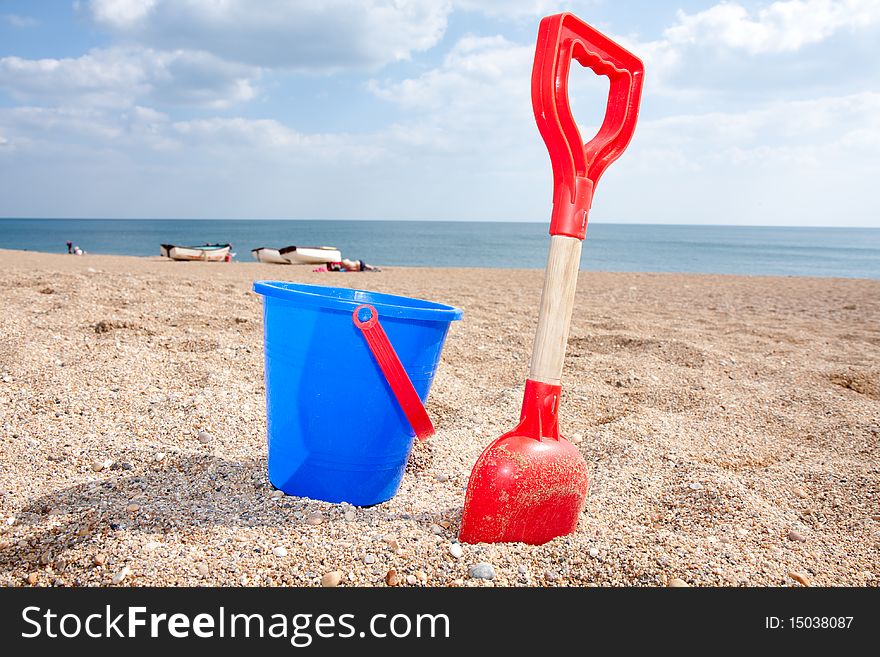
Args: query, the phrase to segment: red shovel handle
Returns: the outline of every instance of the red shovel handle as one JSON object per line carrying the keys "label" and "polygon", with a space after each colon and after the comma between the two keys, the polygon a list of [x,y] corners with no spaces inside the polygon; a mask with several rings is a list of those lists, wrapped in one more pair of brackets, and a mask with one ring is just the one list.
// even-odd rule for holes
{"label": "red shovel handle", "polygon": [[[569,12],[545,17],[540,24],[532,76],[532,103],[538,127],[550,154],[554,176],[554,194],[550,233],[584,239],[594,186],[607,167],[620,156],[632,137],[638,115],[644,72],[644,67],[640,59]],[[610,79],[609,97],[604,121],[596,136],[585,145],[571,112],[568,98],[568,77],[572,59]]]}
{"label": "red shovel handle", "polygon": [[423,440],[434,434],[435,430],[424,406],[380,323],[376,309],[370,305],[365,304],[357,306],[353,312],[353,320],[356,327],[361,330],[373,355],[386,378],[399,404],[419,439]]}

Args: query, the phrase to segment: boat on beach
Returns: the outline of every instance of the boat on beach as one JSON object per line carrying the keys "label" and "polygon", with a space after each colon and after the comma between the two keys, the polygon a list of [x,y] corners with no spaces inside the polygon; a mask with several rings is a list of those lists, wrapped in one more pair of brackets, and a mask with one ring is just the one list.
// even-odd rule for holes
{"label": "boat on beach", "polygon": [[231,244],[208,244],[197,246],[182,246],[166,244],[160,245],[160,254],[173,260],[180,261],[207,261],[220,262],[225,261],[231,250]]}
{"label": "boat on beach", "polygon": [[253,249],[251,252],[256,260],[262,263],[281,264],[292,264],[281,255],[279,249],[275,249],[264,247]]}
{"label": "boat on beach", "polygon": [[279,250],[280,256],[292,264],[324,264],[332,262],[340,262],[342,258],[340,250],[335,247],[329,246],[306,247],[298,246],[289,246]]}

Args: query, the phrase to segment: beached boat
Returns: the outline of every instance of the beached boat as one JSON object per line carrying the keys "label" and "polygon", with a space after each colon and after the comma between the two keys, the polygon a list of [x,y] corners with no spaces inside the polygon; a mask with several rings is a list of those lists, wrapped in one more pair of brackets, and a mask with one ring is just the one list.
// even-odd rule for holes
{"label": "beached boat", "polygon": [[342,260],[341,252],[335,247],[330,246],[308,247],[289,246],[279,250],[279,254],[285,259],[292,264],[323,264],[331,262],[338,262]]}
{"label": "beached boat", "polygon": [[231,245],[227,244],[208,244],[197,246],[181,246],[166,244],[160,245],[160,254],[173,260],[182,261],[224,261],[231,250]]}
{"label": "beached boat", "polygon": [[279,250],[265,247],[259,247],[251,251],[255,259],[262,263],[281,264],[292,264],[281,255]]}

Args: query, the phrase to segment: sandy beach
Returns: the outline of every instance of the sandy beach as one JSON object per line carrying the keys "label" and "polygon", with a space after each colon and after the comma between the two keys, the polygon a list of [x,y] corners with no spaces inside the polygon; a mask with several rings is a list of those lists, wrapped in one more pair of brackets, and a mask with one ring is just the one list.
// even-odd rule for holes
{"label": "sandy beach", "polygon": [[[242,263],[177,263],[157,258],[55,255],[0,250],[0,445],[0,584],[8,586],[278,585],[405,586],[878,586],[880,577],[880,280],[581,272],[566,364],[560,417],[562,433],[577,443],[590,467],[590,495],[576,533],[544,544],[455,545],[468,474],[481,449],[515,424],[529,362],[542,277],[541,270],[385,269],[378,273],[315,273],[308,268]],[[414,447],[400,491],[391,501],[366,509],[280,495],[267,480],[261,300],[250,288],[256,279],[290,280],[408,295],[459,306],[465,318],[453,324],[427,406],[438,433]],[[490,563],[493,580],[471,577],[471,566]]]}

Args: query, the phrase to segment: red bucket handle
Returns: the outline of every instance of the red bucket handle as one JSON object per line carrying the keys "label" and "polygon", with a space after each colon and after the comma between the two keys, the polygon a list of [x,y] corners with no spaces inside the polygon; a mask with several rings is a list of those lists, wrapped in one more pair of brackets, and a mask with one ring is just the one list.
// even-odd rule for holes
{"label": "red bucket handle", "polygon": [[373,355],[389,384],[396,399],[419,439],[423,440],[434,434],[434,427],[421,400],[379,321],[378,313],[372,305],[362,304],[355,308],[352,315],[355,326],[361,330]]}
{"label": "red bucket handle", "polygon": [[[584,238],[594,188],[606,168],[621,155],[631,139],[637,120],[644,74],[644,68],[640,59],[572,14],[561,13],[544,18],[540,23],[532,75],[532,104],[538,127],[550,154],[554,176],[554,192],[550,234]],[[568,77],[572,59],[611,80],[605,118],[596,136],[585,145],[571,112],[568,98]]]}

